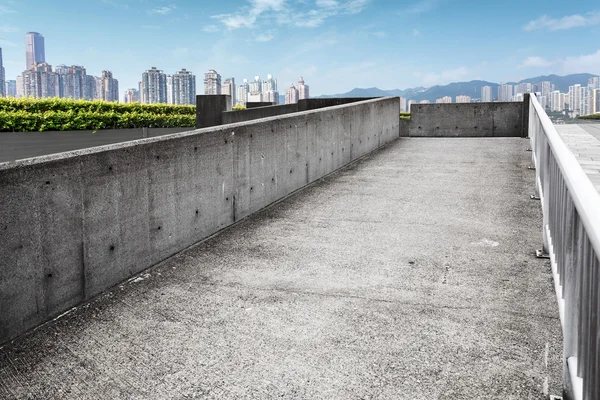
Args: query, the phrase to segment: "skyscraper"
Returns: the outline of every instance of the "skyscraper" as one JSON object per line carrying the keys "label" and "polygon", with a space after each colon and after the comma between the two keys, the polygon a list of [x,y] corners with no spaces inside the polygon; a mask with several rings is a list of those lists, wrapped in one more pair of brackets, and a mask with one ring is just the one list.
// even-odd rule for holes
{"label": "skyscraper", "polygon": [[593,77],[588,79],[588,87],[593,90],[593,89],[597,89],[600,88],[600,77]]}
{"label": "skyscraper", "polygon": [[492,102],[493,100],[492,91],[492,87],[490,86],[483,86],[481,90],[481,102]]}
{"label": "skyscraper", "polygon": [[44,37],[40,33],[34,32],[28,32],[26,35],[26,70],[30,69],[35,64],[40,64],[45,62],[45,52]]}
{"label": "skyscraper", "polygon": [[305,83],[302,76],[300,79],[298,83],[298,87],[299,99],[308,99],[309,97],[309,86],[305,84]]}
{"label": "skyscraper", "polygon": [[273,78],[274,77],[270,74],[267,75],[267,80],[262,82],[262,101],[269,102],[276,104],[280,103],[279,102],[279,93],[277,87],[277,79]]}
{"label": "skyscraper", "polygon": [[86,69],[82,66],[75,66],[75,65],[68,67],[64,65],[59,65],[55,71],[58,76],[60,86],[63,86],[59,90],[58,96],[75,99],[85,99]]}
{"label": "skyscraper", "polygon": [[185,69],[183,69],[172,76],[173,104],[193,105],[196,104],[196,86],[195,75]]}
{"label": "skyscraper", "polygon": [[16,87],[17,87],[16,82],[15,80],[7,80],[6,83],[6,96],[9,97],[15,97],[17,96],[17,92]]}
{"label": "skyscraper", "polygon": [[118,80],[114,78],[111,71],[102,71],[101,77],[97,78],[97,98],[103,100],[111,102],[118,102],[119,98],[118,92]]}
{"label": "skyscraper", "polygon": [[95,77],[91,75],[86,75],[85,77],[84,88],[84,99],[89,100],[93,100],[97,98],[97,81]]}
{"label": "skyscraper", "polygon": [[52,66],[44,62],[45,63],[37,63],[32,65],[31,69],[24,71],[23,76],[24,96],[29,97],[39,98],[58,97],[60,85],[58,75],[52,71]]}
{"label": "skyscraper", "polygon": [[292,84],[289,89],[287,89],[285,97],[285,104],[293,104],[298,102],[299,98],[299,92],[297,88]]}
{"label": "skyscraper", "polygon": [[3,66],[2,52],[2,48],[0,48],[0,97],[6,97],[7,95],[5,85],[5,69]]}
{"label": "skyscraper", "polygon": [[130,88],[130,89],[125,90],[124,97],[124,102],[127,103],[135,103],[139,102],[139,90],[134,88]]}
{"label": "skyscraper", "polygon": [[463,95],[459,95],[461,96],[456,96],[455,102],[458,103],[471,103],[471,97],[469,96]]}
{"label": "skyscraper", "polygon": [[591,107],[591,113],[600,113],[600,88],[597,88],[592,90],[591,104],[590,109]]}
{"label": "skyscraper", "polygon": [[509,84],[501,84],[498,88],[498,101],[501,102],[508,102],[512,101],[513,93],[513,86]]}
{"label": "skyscraper", "polygon": [[237,94],[235,80],[233,77],[225,80],[221,88],[222,94],[229,95],[231,96],[231,103],[234,107],[237,103]]}
{"label": "skyscraper", "polygon": [[221,94],[221,77],[215,70],[211,69],[208,73],[205,73],[204,84],[204,95],[217,95]]}
{"label": "skyscraper", "polygon": [[146,104],[167,103],[167,98],[166,75],[160,70],[156,69],[156,67],[153,67],[149,70],[148,70],[142,74],[141,88],[140,93],[142,103]]}
{"label": "skyscraper", "polygon": [[24,82],[23,75],[20,75],[16,77],[16,96],[17,98],[24,97],[25,93],[24,86]]}
{"label": "skyscraper", "polygon": [[166,77],[167,97],[167,104],[174,104],[173,101],[174,94],[173,91],[173,78],[171,75],[167,75]]}
{"label": "skyscraper", "polygon": [[237,103],[235,104],[241,104],[245,106],[248,100],[249,85],[247,79],[244,79],[242,84],[238,87],[237,96]]}

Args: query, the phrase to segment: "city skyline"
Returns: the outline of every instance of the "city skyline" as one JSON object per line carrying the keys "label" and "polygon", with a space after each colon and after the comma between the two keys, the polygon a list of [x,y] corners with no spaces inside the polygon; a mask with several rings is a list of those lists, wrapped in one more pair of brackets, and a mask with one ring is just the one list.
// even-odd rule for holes
{"label": "city skyline", "polygon": [[[600,26],[596,2],[583,0],[575,4],[558,3],[549,8],[545,2],[535,0],[526,4],[510,0],[500,10],[485,2],[472,3],[468,8],[458,7],[450,0],[425,0],[418,2],[371,0],[308,0],[301,2],[279,0],[227,1],[199,4],[190,1],[128,0],[118,1],[102,0],[74,3],[57,11],[56,6],[42,1],[21,2],[1,0],[3,17],[0,44],[3,48],[7,78],[12,80],[24,69],[24,34],[29,31],[41,32],[45,39],[45,57],[52,64],[85,65],[91,74],[99,76],[103,69],[110,69],[126,89],[136,87],[140,72],[156,64],[165,71],[176,71],[182,67],[200,74],[212,68],[229,77],[241,77],[248,71],[270,70],[283,82],[295,82],[300,75],[311,81],[314,95],[342,92],[352,87],[372,87],[379,81],[386,82],[385,89],[425,86],[482,78],[497,82],[519,81],[523,77],[554,73],[561,75],[578,72],[600,73],[600,46],[591,47],[583,37],[598,37]],[[92,24],[80,15],[95,15]],[[473,32],[490,32],[490,35],[478,35]],[[519,8],[519,14],[510,11]]]}

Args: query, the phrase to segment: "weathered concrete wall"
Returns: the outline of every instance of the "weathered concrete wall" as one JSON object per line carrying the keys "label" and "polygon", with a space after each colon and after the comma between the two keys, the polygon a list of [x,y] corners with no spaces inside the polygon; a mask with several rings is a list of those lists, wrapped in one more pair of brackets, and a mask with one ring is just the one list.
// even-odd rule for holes
{"label": "weathered concrete wall", "polygon": [[440,104],[411,104],[411,121],[409,125],[409,136],[414,137],[521,137],[523,133],[523,124],[524,102],[513,102],[509,103],[462,103]]}
{"label": "weathered concrete wall", "polygon": [[196,95],[196,128],[202,128],[222,125],[222,113],[231,110],[231,96],[227,95]]}
{"label": "weathered concrete wall", "polygon": [[409,135],[410,120],[402,119],[400,119],[399,124],[399,136],[402,137],[408,137]]}
{"label": "weathered concrete wall", "polygon": [[280,105],[261,107],[247,109],[245,110],[223,112],[222,119],[223,124],[242,122],[263,118],[293,113],[298,111],[298,104],[288,104],[286,105]]}
{"label": "weathered concrete wall", "polygon": [[0,316],[0,343],[5,342],[193,244],[358,158],[397,138],[399,130],[399,97],[381,99],[235,124],[227,125],[8,163],[0,163]]}
{"label": "weathered concrete wall", "polygon": [[334,106],[368,100],[376,98],[352,98],[349,97],[345,98],[312,98],[299,100],[298,105],[298,111],[302,111],[313,110],[321,108]]}
{"label": "weathered concrete wall", "polygon": [[103,130],[93,131],[59,131],[37,132],[0,132],[0,162],[10,161],[75,150],[145,138],[193,130],[195,128],[148,128]]}
{"label": "weathered concrete wall", "polygon": [[261,107],[263,107],[272,106],[276,104],[272,102],[246,102],[246,108],[249,109]]}

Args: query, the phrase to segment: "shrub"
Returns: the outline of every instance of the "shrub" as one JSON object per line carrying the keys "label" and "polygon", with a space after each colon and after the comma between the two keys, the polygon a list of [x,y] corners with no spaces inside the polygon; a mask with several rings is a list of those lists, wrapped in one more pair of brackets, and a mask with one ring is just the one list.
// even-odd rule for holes
{"label": "shrub", "polygon": [[239,111],[246,110],[246,106],[245,106],[242,104],[237,104],[231,108],[233,109],[231,110],[235,111]]}
{"label": "shrub", "polygon": [[53,98],[49,99],[13,98],[0,98],[0,132],[52,131],[77,130],[119,129],[149,127],[195,127],[195,106],[186,106],[159,104],[148,105],[142,104],[123,104],[100,101],[89,101]]}
{"label": "shrub", "polygon": [[583,116],[579,116],[579,119],[596,119],[600,120],[600,113],[596,113],[596,114],[585,115]]}
{"label": "shrub", "polygon": [[410,112],[400,112],[400,119],[403,120],[410,120],[410,114],[411,116]]}

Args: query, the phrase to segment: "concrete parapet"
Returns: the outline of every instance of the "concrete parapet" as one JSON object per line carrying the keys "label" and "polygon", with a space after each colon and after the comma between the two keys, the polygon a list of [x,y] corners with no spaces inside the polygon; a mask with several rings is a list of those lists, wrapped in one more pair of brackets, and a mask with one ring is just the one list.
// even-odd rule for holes
{"label": "concrete parapet", "polygon": [[278,105],[252,108],[244,110],[223,112],[222,119],[223,124],[233,123],[247,121],[268,117],[281,115],[298,112],[298,104],[288,104],[286,105]]}
{"label": "concrete parapet", "polygon": [[524,110],[524,102],[499,102],[495,103],[460,103],[438,104],[411,104],[411,117],[409,128],[409,136],[414,137],[519,137],[523,136]]}
{"label": "concrete parapet", "polygon": [[276,104],[272,102],[246,102],[246,108],[249,109],[261,107],[273,106]]}
{"label": "concrete parapet", "polygon": [[357,103],[168,135],[7,163],[0,163],[0,342],[4,343],[243,218],[397,138],[399,130],[399,97],[365,101]]}
{"label": "concrete parapet", "polygon": [[222,123],[222,113],[231,110],[231,96],[227,95],[196,95],[196,128],[202,128],[221,125]]}
{"label": "concrete parapet", "polygon": [[145,128],[123,129],[106,129],[94,131],[90,130],[80,131],[56,131],[34,132],[3,132],[0,136],[0,162],[10,161],[75,150],[140,139],[193,130],[193,126],[188,128]]}
{"label": "concrete parapet", "polygon": [[316,98],[302,99],[298,101],[298,111],[302,111],[313,110],[321,108],[328,107],[357,102],[374,99],[376,98],[352,98],[348,97],[346,98]]}

